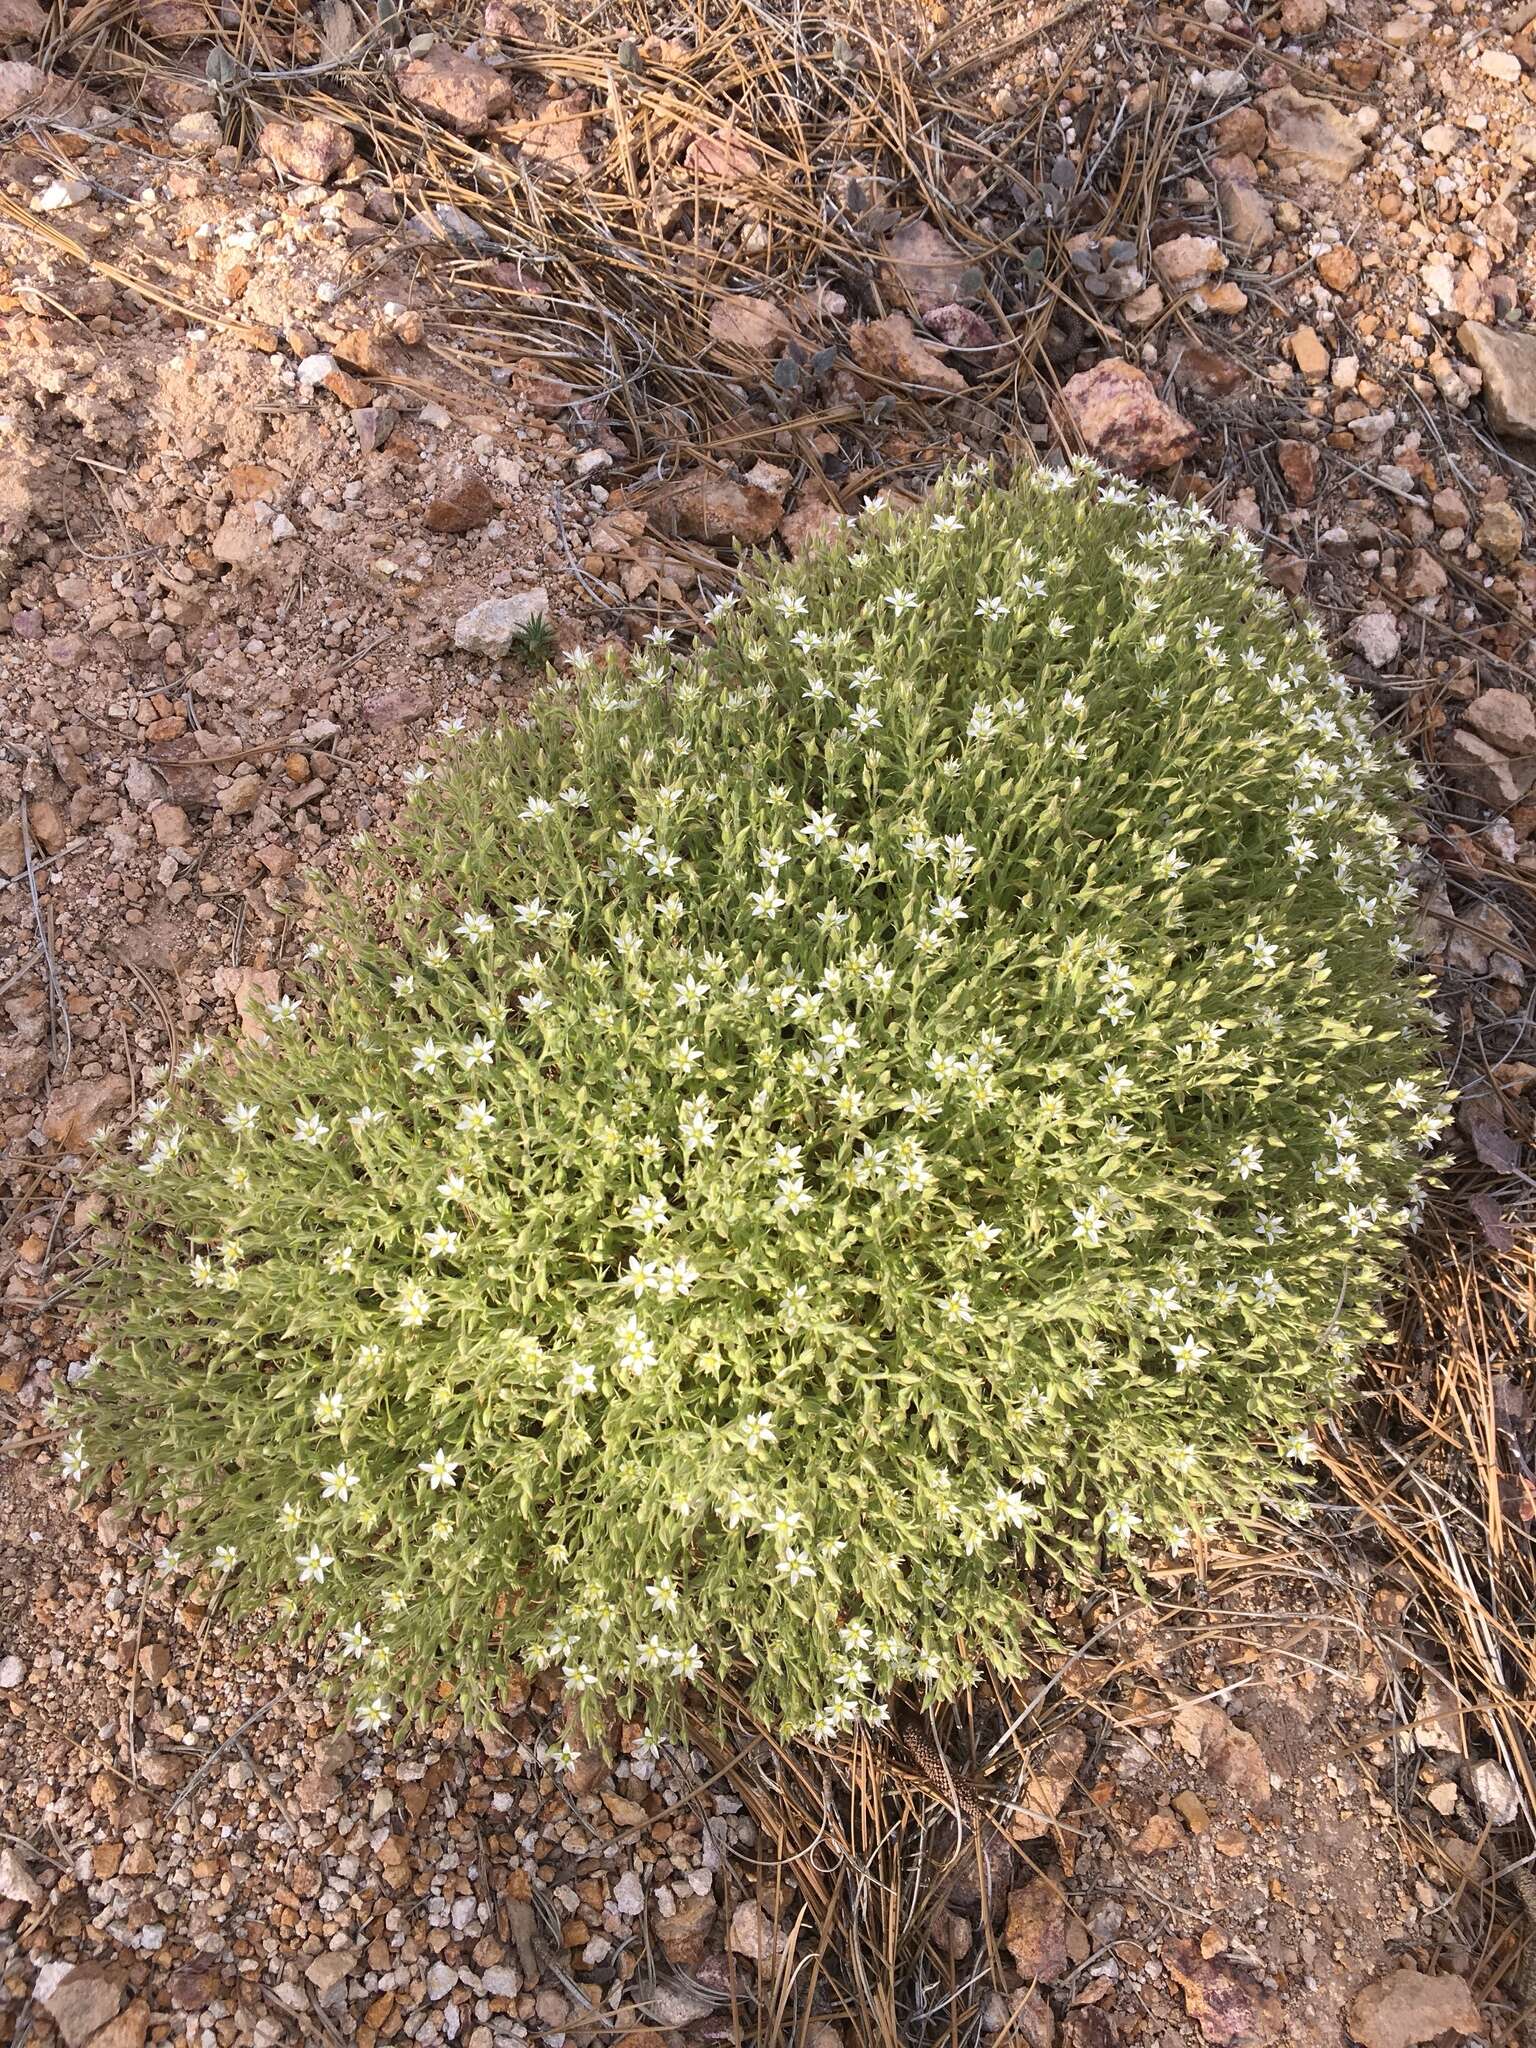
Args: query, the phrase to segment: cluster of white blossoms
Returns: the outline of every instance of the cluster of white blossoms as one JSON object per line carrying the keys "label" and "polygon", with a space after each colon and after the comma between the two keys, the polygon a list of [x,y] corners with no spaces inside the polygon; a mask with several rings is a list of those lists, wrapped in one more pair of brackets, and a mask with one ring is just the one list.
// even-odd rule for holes
{"label": "cluster of white blossoms", "polygon": [[269,1046],[198,1066],[144,1114],[134,1215],[95,1305],[103,1356],[71,1467],[127,1449],[144,1488],[192,1506],[188,1536],[333,1629],[337,1660],[373,1717],[452,1685],[492,1707],[510,1659],[559,1668],[574,1692],[646,1697],[734,1670],[765,1715],[820,1736],[881,1715],[896,1683],[952,1692],[983,1658],[1018,1660],[1031,1562],[1078,1574],[1135,1544],[1181,1547],[1279,1489],[1373,1324],[1372,1294],[1413,1205],[1416,1161],[1443,1123],[1400,929],[1413,892],[1396,812],[1404,779],[1319,639],[1258,581],[1253,551],[1203,518],[1082,467],[996,491],[956,477],[923,513],[870,517],[842,544],[718,611],[712,645],[682,657],[658,635],[625,664],[576,659],[574,688],[457,754],[413,799],[402,839],[367,871],[368,913],[339,911],[306,990],[275,1005]]}

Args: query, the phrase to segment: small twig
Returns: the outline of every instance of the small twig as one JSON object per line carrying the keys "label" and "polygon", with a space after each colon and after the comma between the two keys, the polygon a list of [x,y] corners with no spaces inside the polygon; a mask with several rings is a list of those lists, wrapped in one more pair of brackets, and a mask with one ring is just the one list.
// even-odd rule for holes
{"label": "small twig", "polygon": [[37,887],[34,843],[30,826],[28,801],[23,795],[19,811],[26,877],[33,916],[44,961],[49,996],[50,1060],[57,1064],[58,1038],[62,1037],[64,1052],[60,1072],[67,1072],[72,1055],[72,1040],[67,1007],[59,979],[50,935],[49,922],[44,916]]}

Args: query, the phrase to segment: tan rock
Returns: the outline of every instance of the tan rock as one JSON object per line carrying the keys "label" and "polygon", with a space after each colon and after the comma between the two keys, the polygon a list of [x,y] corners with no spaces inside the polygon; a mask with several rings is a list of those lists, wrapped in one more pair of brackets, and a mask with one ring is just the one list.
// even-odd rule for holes
{"label": "tan rock", "polygon": [[204,110],[185,114],[171,123],[169,137],[172,146],[178,153],[200,159],[210,157],[223,143],[223,132],[218,116],[210,111]]}
{"label": "tan rock", "polygon": [[1488,743],[1508,755],[1521,758],[1536,757],[1536,707],[1527,695],[1508,688],[1497,688],[1483,691],[1465,710],[1463,724]]}
{"label": "tan rock", "polygon": [[1456,781],[1476,799],[1493,810],[1508,811],[1518,804],[1536,780],[1536,762],[1514,763],[1503,751],[1464,726],[1440,743],[1439,759]]}
{"label": "tan rock", "polygon": [[1013,1841],[1022,1844],[1044,1837],[1059,1816],[1074,1787],[1088,1748],[1086,1738],[1081,1729],[1067,1726],[1032,1755],[1018,1806],[1009,1821],[1008,1832]]}
{"label": "tan rock", "polygon": [[161,1684],[169,1675],[172,1668],[172,1660],[169,1648],[162,1643],[145,1643],[140,1649],[137,1661],[139,1672],[151,1684]]}
{"label": "tan rock", "polygon": [[1289,345],[1293,359],[1304,377],[1314,383],[1327,376],[1331,358],[1327,349],[1312,326],[1301,326],[1290,336]]}
{"label": "tan rock", "polygon": [[1227,268],[1227,260],[1218,242],[1212,237],[1183,233],[1158,246],[1152,253],[1152,266],[1163,286],[1174,296],[1196,291]]}
{"label": "tan rock", "polygon": [[17,1851],[8,1843],[0,1843],[0,1899],[30,1907],[41,1906],[47,1894]]}
{"label": "tan rock", "polygon": [[1509,500],[1491,500],[1484,504],[1475,534],[1478,545],[1501,562],[1510,563],[1519,555],[1525,539],[1523,522],[1517,509]]}
{"label": "tan rock", "polygon": [[659,531],[716,545],[757,546],[770,539],[783,518],[783,504],[772,492],[699,466],[660,486],[645,503],[651,524]]}
{"label": "tan rock", "polygon": [[163,802],[152,809],[150,816],[157,844],[166,849],[182,848],[190,844],[192,835],[187,813],[181,807]]}
{"label": "tan rock", "polygon": [[356,158],[356,144],[350,131],[339,123],[319,118],[296,123],[268,121],[257,138],[257,150],[281,172],[305,184],[326,184]]}
{"label": "tan rock", "polygon": [[64,1084],[50,1092],[43,1118],[43,1135],[68,1154],[83,1154],[109,1123],[114,1114],[130,1102],[130,1086],[124,1077],[111,1074]]}
{"label": "tan rock", "polygon": [[1496,432],[1522,438],[1536,438],[1536,334],[1492,327],[1478,321],[1466,321],[1458,330],[1458,340],[1483,374],[1482,397],[1489,421]]}
{"label": "tan rock", "polygon": [[0,48],[36,45],[46,26],[47,16],[35,0],[0,0]]}
{"label": "tan rock", "polygon": [[1342,293],[1351,289],[1361,274],[1361,259],[1353,248],[1340,244],[1324,250],[1317,260],[1316,267],[1319,278],[1331,290]]}
{"label": "tan rock", "polygon": [[1221,400],[1232,396],[1246,387],[1251,380],[1248,372],[1239,362],[1219,351],[1186,343],[1170,354],[1171,375],[1177,388],[1208,400]]}
{"label": "tan rock", "polygon": [[485,599],[459,616],[453,626],[454,645],[461,651],[491,659],[504,658],[537,619],[548,619],[549,599],[546,587],[539,585],[511,596]]}
{"label": "tan rock", "polygon": [[399,74],[399,88],[404,98],[460,134],[471,137],[480,135],[512,104],[512,88],[504,74],[444,44],[437,44],[424,55],[409,62]]}
{"label": "tan rock", "polygon": [[1271,1796],[1270,1772],[1261,1747],[1253,1737],[1237,1727],[1223,1709],[1209,1701],[1191,1701],[1176,1710],[1169,1729],[1177,1748],[1201,1764],[1211,1777],[1251,1806],[1266,1806]]}
{"label": "tan rock", "polygon": [[652,1930],[668,1961],[673,1967],[695,1971],[709,1951],[717,1910],[713,1896],[685,1894],[678,1899],[676,1910],[667,1918],[652,1910]]}
{"label": "tan rock", "polygon": [[1054,1982],[1069,1970],[1065,1902],[1059,1883],[1040,1875],[1009,1894],[1002,1940],[1026,1984]]}
{"label": "tan rock", "polygon": [[765,357],[775,361],[795,336],[795,327],[777,300],[750,294],[731,294],[716,301],[710,311],[708,330],[712,341],[729,354]]}
{"label": "tan rock", "polygon": [[232,1002],[239,1024],[241,1036],[262,1043],[268,1038],[269,1011],[280,1000],[281,978],[276,969],[235,968],[224,966],[216,969],[213,978],[215,990]]}
{"label": "tan rock", "polygon": [[782,518],[780,535],[791,558],[798,559],[823,542],[832,539],[845,523],[845,517],[835,505],[816,499],[802,499]]}
{"label": "tan rock", "polygon": [[756,1902],[748,1900],[737,1906],[733,1914],[726,1937],[726,1947],[732,1953],[755,1963],[761,1968],[770,1968],[777,1964],[791,1945],[790,1937]]}
{"label": "tan rock", "polygon": [[1160,317],[1166,306],[1166,299],[1160,286],[1153,281],[1126,300],[1122,307],[1122,313],[1127,324],[1139,330],[1150,325]]}
{"label": "tan rock", "polygon": [[1232,280],[1225,279],[1205,287],[1201,295],[1206,312],[1235,317],[1247,309],[1248,297]]}
{"label": "tan rock", "polygon": [[1329,0],[1281,0],[1280,23],[1283,34],[1290,37],[1305,38],[1321,33],[1327,24],[1329,16]]}
{"label": "tan rock", "polygon": [[734,126],[727,125],[707,135],[698,136],[689,144],[684,157],[684,168],[700,181],[730,186],[744,184],[754,179],[761,170],[761,160],[757,152]]}
{"label": "tan rock", "polygon": [[1167,1809],[1159,1809],[1153,1813],[1130,1843],[1132,1854],[1145,1857],[1167,1853],[1178,1847],[1184,1841],[1184,1832],[1175,1814]]}
{"label": "tan rock", "polygon": [[143,1998],[137,1998],[90,2038],[88,2048],[143,2048],[148,2032],[151,2016],[151,2008]]}
{"label": "tan rock", "polygon": [[1428,549],[1418,547],[1411,554],[1397,586],[1399,595],[1407,604],[1422,604],[1438,598],[1445,590],[1449,580],[1448,573],[1438,557]]}
{"label": "tan rock", "polygon": [[47,1964],[39,1971],[34,1997],[58,2030],[66,2048],[80,2048],[118,2014],[123,2002],[123,1991],[118,1981],[104,1970],[92,1965]]}
{"label": "tan rock", "polygon": [[965,297],[965,283],[972,264],[932,223],[921,219],[908,222],[886,239],[883,249],[883,270],[894,297],[921,315]]}
{"label": "tan rock", "polygon": [[186,47],[209,37],[217,20],[216,6],[209,0],[138,0],[136,11],[138,28],[145,37],[169,47]]}
{"label": "tan rock", "polygon": [[917,336],[907,315],[896,313],[874,321],[854,323],[850,333],[850,347],[856,364],[867,373],[906,387],[958,394],[968,388],[961,373],[946,363],[935,348]]}
{"label": "tan rock", "polygon": [[1257,183],[1257,169],[1250,157],[1234,154],[1220,157],[1211,166],[1217,176],[1217,204],[1221,210],[1221,228],[1235,249],[1245,256],[1252,256],[1269,247],[1276,237],[1274,210]]}
{"label": "tan rock", "polygon": [[1267,125],[1261,112],[1250,103],[1230,109],[1217,118],[1212,127],[1213,142],[1220,152],[1256,159],[1264,154],[1268,137]]}
{"label": "tan rock", "polygon": [[593,167],[585,151],[590,117],[582,100],[573,98],[547,102],[532,120],[510,123],[501,132],[522,151],[523,156],[557,177],[582,181],[591,176]]}
{"label": "tan rock", "polygon": [[1423,1974],[1411,1963],[1382,1977],[1359,1993],[1348,2008],[1347,2025],[1350,2038],[1362,2048],[1414,2048],[1443,2036],[1466,2037],[1484,2034],[1483,2022],[1464,1979],[1448,1974]]}
{"label": "tan rock", "polygon": [[263,778],[258,774],[252,772],[232,778],[218,794],[218,808],[227,815],[241,815],[254,809],[262,797],[264,786]]}
{"label": "tan rock", "polygon": [[9,121],[29,106],[51,97],[50,75],[28,61],[0,61],[0,121]]}
{"label": "tan rock", "polygon": [[1277,460],[1290,491],[1293,502],[1299,505],[1310,505],[1316,497],[1320,463],[1319,451],[1314,444],[1294,439],[1283,439],[1278,443]]}
{"label": "tan rock", "polygon": [[1365,159],[1366,147],[1352,122],[1333,102],[1304,95],[1288,85],[1266,93],[1258,100],[1268,128],[1266,155],[1275,168],[1293,168],[1324,183],[1343,184]]}
{"label": "tan rock", "polygon": [[1111,357],[1072,377],[1061,396],[1068,418],[1087,451],[1133,477],[1170,467],[1192,454],[1200,441],[1197,429],[1159,398],[1148,376],[1136,366]]}

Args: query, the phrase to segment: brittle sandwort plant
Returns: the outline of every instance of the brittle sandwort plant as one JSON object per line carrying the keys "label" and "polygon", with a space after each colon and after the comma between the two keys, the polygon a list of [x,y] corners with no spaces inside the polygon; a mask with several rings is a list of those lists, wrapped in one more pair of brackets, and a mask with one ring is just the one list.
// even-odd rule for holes
{"label": "brittle sandwort plant", "polygon": [[825,552],[756,582],[689,655],[655,639],[626,663],[590,661],[413,792],[398,836],[335,907],[308,986],[275,1006],[269,1043],[191,1062],[115,1170],[119,1239],[91,1300],[101,1360],[66,1458],[81,1478],[114,1461],[251,1603],[278,1597],[295,1627],[320,1629],[372,1718],[455,1691],[471,1712],[492,1712],[510,1662],[562,1667],[573,1692],[674,1710],[680,1683],[734,1673],[754,1714],[813,1736],[881,1715],[896,1680],[934,1699],[1026,1654],[1032,1566],[1076,1579],[1285,1490],[1315,1414],[1345,1384],[1442,1112],[1404,939],[1399,766],[1328,659],[1320,633],[1260,584],[1253,550],[1203,517],[1079,466],[998,489],[961,474],[912,516],[876,509]]}

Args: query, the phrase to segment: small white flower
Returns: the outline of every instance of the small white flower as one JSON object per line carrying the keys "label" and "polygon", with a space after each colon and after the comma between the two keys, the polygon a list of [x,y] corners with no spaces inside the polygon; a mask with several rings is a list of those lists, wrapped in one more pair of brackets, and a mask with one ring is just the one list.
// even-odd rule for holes
{"label": "small white flower", "polygon": [[343,1656],[353,1660],[362,1658],[371,1646],[372,1640],[362,1622],[354,1622],[340,1632],[339,1645]]}
{"label": "small white flower", "polygon": [[341,1460],[336,1466],[321,1470],[322,1496],[328,1499],[334,1498],[345,1504],[361,1482],[358,1470]]}
{"label": "small white flower", "polygon": [[237,1136],[246,1136],[255,1131],[260,1113],[257,1105],[241,1101],[236,1103],[224,1118],[225,1125]]}
{"label": "small white flower", "polygon": [[293,1136],[296,1142],[316,1149],[322,1144],[329,1133],[329,1127],[316,1112],[297,1119],[293,1129]]}
{"label": "small white flower", "polygon": [[764,1410],[749,1414],[743,1418],[740,1427],[744,1447],[749,1454],[755,1455],[777,1443],[777,1434],[770,1411]]}
{"label": "small white flower", "polygon": [[494,1129],[496,1124],[496,1117],[484,1097],[461,1105],[456,1116],[455,1128],[458,1132],[471,1135],[482,1135]]}
{"label": "small white flower", "polygon": [[467,912],[455,928],[456,934],[467,943],[476,945],[488,942],[494,935],[494,922],[488,914],[482,911]]}
{"label": "small white flower", "polygon": [[432,1453],[430,1457],[419,1462],[416,1469],[426,1478],[430,1491],[453,1490],[457,1485],[457,1474],[462,1468],[461,1462],[451,1458],[445,1449],[439,1448]]}
{"label": "small white flower", "polygon": [[294,1561],[297,1568],[299,1582],[303,1584],[323,1582],[327,1572],[335,1563],[334,1557],[326,1551],[316,1542],[297,1555]]}
{"label": "small white flower", "polygon": [[791,1587],[815,1579],[816,1567],[805,1549],[788,1545],[779,1557],[776,1567],[777,1574],[784,1578]]}
{"label": "small white flower", "polygon": [[678,1133],[686,1150],[705,1150],[714,1147],[719,1126],[718,1121],[710,1116],[708,1099],[700,1094],[684,1104],[678,1120]]}
{"label": "small white flower", "polygon": [[416,1074],[435,1075],[438,1067],[446,1056],[446,1049],[429,1038],[412,1048],[412,1058],[411,1073]]}
{"label": "small white flower", "polygon": [[391,1717],[392,1709],[384,1695],[375,1695],[358,1709],[357,1718],[358,1724],[365,1732],[375,1732],[386,1724]]}
{"label": "small white flower", "polygon": [[1187,1335],[1169,1347],[1169,1354],[1173,1361],[1177,1372],[1181,1374],[1198,1368],[1210,1354],[1210,1347],[1201,1344],[1191,1335]]}
{"label": "small white flower", "polygon": [[216,1570],[222,1574],[231,1570],[239,1563],[239,1552],[233,1545],[222,1544],[216,1547],[212,1555],[212,1562]]}
{"label": "small white flower", "polygon": [[66,1478],[72,1481],[77,1481],[85,1477],[88,1469],[88,1463],[84,1450],[82,1437],[77,1432],[67,1440],[60,1454],[60,1468]]}
{"label": "small white flower", "polygon": [[661,1575],[646,1584],[646,1593],[653,1606],[658,1612],[671,1616],[677,1615],[680,1609],[680,1595],[675,1580],[668,1575]]}
{"label": "small white flower", "polygon": [[430,1296],[422,1285],[416,1282],[407,1282],[402,1285],[396,1299],[394,1312],[404,1329],[420,1329],[427,1320],[431,1306]]}

